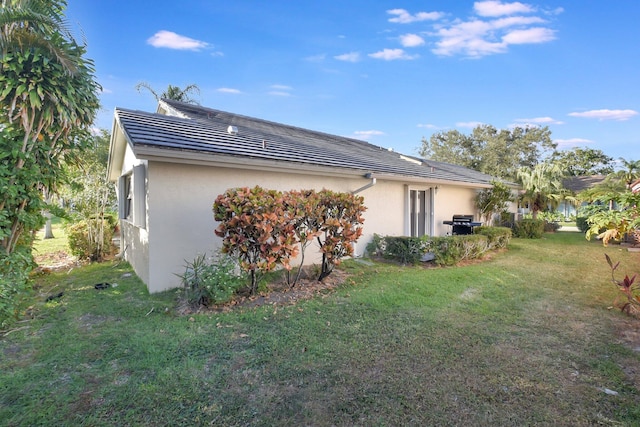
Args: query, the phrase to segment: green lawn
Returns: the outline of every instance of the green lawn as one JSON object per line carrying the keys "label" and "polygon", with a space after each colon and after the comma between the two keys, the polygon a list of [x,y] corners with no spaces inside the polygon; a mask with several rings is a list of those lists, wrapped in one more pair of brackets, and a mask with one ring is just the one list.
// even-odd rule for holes
{"label": "green lawn", "polygon": [[[16,325],[0,339],[0,419],[4,425],[100,425],[341,426],[458,425],[640,425],[640,322],[609,308],[616,296],[603,253],[621,261],[621,272],[640,273],[640,255],[585,240],[580,233],[561,232],[536,240],[513,239],[508,250],[482,263],[453,268],[429,269],[381,264],[345,263],[351,279],[339,290],[293,306],[273,306],[180,316],[175,308],[175,293],[151,295],[125,264],[99,264],[39,277],[38,295],[30,312],[32,318]],[[119,285],[99,292],[92,284],[106,281]],[[44,303],[46,296],[64,291],[63,297]]]}

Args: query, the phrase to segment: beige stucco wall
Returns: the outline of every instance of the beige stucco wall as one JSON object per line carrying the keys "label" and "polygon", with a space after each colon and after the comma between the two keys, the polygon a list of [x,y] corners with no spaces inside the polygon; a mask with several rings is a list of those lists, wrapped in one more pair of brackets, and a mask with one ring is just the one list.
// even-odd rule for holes
{"label": "beige stucco wall", "polygon": [[435,215],[435,219],[434,223],[435,227],[433,235],[442,236],[451,232],[451,227],[442,223],[444,221],[450,221],[454,215],[460,214],[465,215],[474,215],[475,220],[480,220],[475,205],[474,199],[477,193],[477,190],[462,187],[447,185],[439,185],[438,190],[434,197]]}
{"label": "beige stucco wall", "polygon": [[[146,209],[146,226],[138,227],[127,221],[122,221],[123,244],[126,248],[125,257],[132,265],[137,274],[148,286],[150,292],[157,292],[181,286],[177,275],[184,272],[185,262],[193,260],[197,255],[204,253],[211,254],[221,246],[221,239],[215,236],[214,231],[217,225],[213,218],[212,207],[215,198],[229,188],[260,185],[265,188],[286,191],[294,189],[328,189],[344,192],[353,192],[372,182],[364,177],[331,177],[302,173],[288,173],[275,170],[254,170],[151,161],[142,161],[134,158],[128,147],[122,172],[127,173],[137,164],[146,163],[146,184],[147,188]],[[356,256],[362,256],[373,234],[401,236],[409,234],[408,195],[410,190],[431,190],[436,184],[409,184],[399,181],[378,178],[375,184],[357,193],[363,196],[367,210],[365,214],[364,232],[355,249]],[[445,235],[451,228],[441,223],[456,214],[476,214],[473,200],[477,190],[467,188],[438,184],[438,190],[433,192],[433,235]],[[317,246],[310,246],[305,254],[306,262],[317,263],[321,259]]]}
{"label": "beige stucco wall", "polygon": [[[148,165],[148,184],[149,278],[146,282],[151,293],[179,286],[179,279],[176,275],[184,272],[185,260],[191,260],[199,254],[206,253],[210,254],[220,247],[221,241],[213,232],[217,225],[213,218],[212,207],[215,198],[229,188],[260,185],[265,188],[286,191],[294,189],[330,189],[335,191],[350,192],[365,186],[370,180],[363,178],[326,177],[313,175],[284,173],[276,171],[259,171],[222,168],[150,161]],[[361,192],[368,209],[365,214],[364,234],[356,246],[356,255],[361,256],[374,231],[384,235],[404,235],[404,184],[396,182],[386,182],[378,180],[377,184]],[[319,262],[318,246],[311,246],[306,253],[306,261]]]}

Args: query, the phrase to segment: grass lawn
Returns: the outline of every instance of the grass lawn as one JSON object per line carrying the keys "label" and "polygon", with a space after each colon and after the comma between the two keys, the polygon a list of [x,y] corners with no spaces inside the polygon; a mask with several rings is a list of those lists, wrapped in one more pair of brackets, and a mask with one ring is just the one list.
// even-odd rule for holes
{"label": "grass lawn", "polygon": [[[3,425],[145,425],[296,426],[519,425],[640,425],[640,322],[610,308],[616,294],[603,253],[622,263],[621,273],[640,273],[640,255],[585,240],[580,233],[560,232],[538,240],[513,239],[508,250],[482,263],[453,268],[428,269],[381,264],[345,263],[351,278],[338,291],[290,306],[267,306],[181,316],[176,313],[174,292],[150,296],[126,264],[105,263],[38,277],[37,299],[33,303],[31,318],[16,325],[0,339],[0,419]],[[99,292],[92,284],[106,281],[119,285]],[[65,295],[47,303],[45,297],[62,291]]]}

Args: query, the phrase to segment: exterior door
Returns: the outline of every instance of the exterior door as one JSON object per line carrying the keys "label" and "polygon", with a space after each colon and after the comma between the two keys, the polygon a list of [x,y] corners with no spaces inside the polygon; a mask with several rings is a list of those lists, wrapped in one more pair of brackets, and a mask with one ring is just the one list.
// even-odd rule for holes
{"label": "exterior door", "polygon": [[420,237],[426,235],[431,235],[432,231],[431,227],[432,207],[432,189],[420,190],[415,190],[411,189],[409,193],[410,232],[412,237]]}

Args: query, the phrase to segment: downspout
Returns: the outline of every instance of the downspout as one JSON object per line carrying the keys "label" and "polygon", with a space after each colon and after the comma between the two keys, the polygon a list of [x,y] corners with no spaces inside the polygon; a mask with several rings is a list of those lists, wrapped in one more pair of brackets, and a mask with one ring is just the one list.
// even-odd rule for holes
{"label": "downspout", "polygon": [[364,176],[371,179],[371,182],[367,184],[362,187],[355,190],[350,193],[352,194],[356,194],[365,190],[375,185],[376,185],[377,181],[375,177],[371,177],[369,173],[368,175]]}

